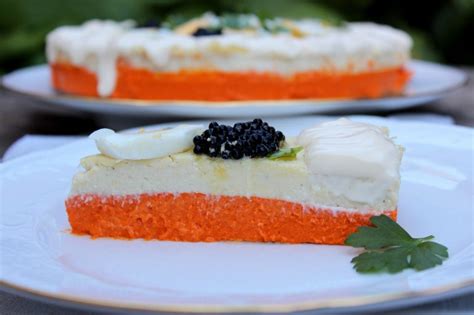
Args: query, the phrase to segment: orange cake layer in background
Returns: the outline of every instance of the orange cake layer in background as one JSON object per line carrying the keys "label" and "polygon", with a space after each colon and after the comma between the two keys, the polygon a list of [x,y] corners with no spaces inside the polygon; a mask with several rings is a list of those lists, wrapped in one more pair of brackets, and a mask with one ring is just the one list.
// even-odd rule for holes
{"label": "orange cake layer in background", "polygon": [[68,93],[76,95],[95,97],[98,96],[97,89],[98,82],[97,77],[94,73],[85,68],[66,63],[56,63],[50,65],[51,69],[51,78],[53,87],[62,92]]}
{"label": "orange cake layer in background", "polygon": [[[396,95],[402,92],[410,77],[410,72],[402,67],[372,72],[351,74],[340,74],[315,71],[303,72],[287,77],[274,73],[244,72],[202,71],[156,72],[145,69],[131,67],[124,62],[119,62],[117,66],[117,80],[115,90],[111,96],[113,98],[153,100],[202,100],[215,101],[238,100],[294,99],[341,98],[375,98],[388,95]],[[97,96],[97,79],[95,75],[84,68],[62,63],[51,64],[53,86],[58,90],[63,92],[87,96]]]}
{"label": "orange cake layer in background", "polygon": [[[199,193],[161,193],[123,196],[76,195],[66,201],[67,212],[73,233],[89,235],[93,237],[107,237],[131,239],[136,238],[194,242],[233,241],[300,243],[343,244],[344,240],[360,226],[369,225],[369,220],[372,215],[354,212],[305,207],[300,204],[281,200],[253,197],[229,196],[212,196]],[[397,215],[397,210],[383,212],[395,220]]]}

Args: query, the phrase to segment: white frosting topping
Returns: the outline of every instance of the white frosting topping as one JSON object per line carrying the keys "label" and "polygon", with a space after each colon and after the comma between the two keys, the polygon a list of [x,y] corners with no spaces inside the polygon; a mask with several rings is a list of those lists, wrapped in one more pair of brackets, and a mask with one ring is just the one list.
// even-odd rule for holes
{"label": "white frosting topping", "polygon": [[115,85],[115,64],[118,56],[133,66],[147,68],[156,71],[178,71],[182,70],[211,69],[223,71],[249,71],[272,72],[288,75],[305,71],[321,71],[360,72],[377,70],[402,66],[408,60],[412,43],[411,38],[405,33],[390,27],[371,23],[350,23],[343,27],[328,26],[316,21],[305,20],[293,23],[306,35],[302,37],[295,37],[288,33],[273,34],[259,30],[248,32],[225,31],[223,35],[197,37],[182,35],[163,29],[130,29],[132,22],[120,23],[94,20],[77,27],[60,27],[48,35],[47,44],[47,53],[50,63],[64,58],[68,62],[85,67],[98,74],[99,83],[98,91],[100,96],[108,96],[113,92]]}
{"label": "white frosting topping", "polygon": [[[370,203],[384,196],[394,183],[399,184],[399,170],[402,154],[402,150],[389,138],[387,129],[364,123],[354,122],[344,117],[335,121],[322,123],[306,130],[302,131],[298,138],[298,143],[304,147],[304,159],[316,187],[323,186],[336,195],[343,195],[353,201]],[[365,179],[364,183],[360,184],[360,179]]]}
{"label": "white frosting topping", "polygon": [[[398,197],[398,186],[395,180],[387,193],[373,202],[359,202],[353,201],[343,195],[334,195],[323,185],[315,185],[306,165],[302,151],[295,160],[283,161],[275,161],[264,158],[245,158],[237,160],[228,160],[212,158],[205,155],[197,155],[190,151],[155,159],[137,161],[112,159],[103,155],[88,156],[80,161],[84,171],[75,175],[71,195],[91,194],[108,195],[134,195],[146,193],[152,194],[164,192],[173,193],[184,193],[195,192],[217,196],[252,196],[290,201],[306,205],[334,209],[342,209],[367,212],[396,209]],[[369,180],[362,178],[351,181],[354,186],[365,185]]]}
{"label": "white frosting topping", "polygon": [[193,137],[201,133],[204,129],[202,125],[180,125],[173,128],[147,132],[143,131],[132,134],[124,134],[116,133],[110,129],[100,129],[91,134],[89,137],[95,140],[98,150],[104,155],[121,160],[142,160],[162,157],[177,153],[183,152],[193,147]]}
{"label": "white frosting topping", "polygon": [[323,27],[314,28],[314,33],[302,38],[295,37],[290,34],[234,33],[216,36],[195,37],[148,29],[139,29],[131,31],[120,38],[118,45],[119,54],[134,66],[151,68],[160,71],[178,71],[184,69],[216,69],[226,71],[270,71],[290,75],[296,72],[316,70],[333,71],[360,72],[402,66],[408,59],[411,46],[411,39],[407,34],[389,27],[370,23],[351,23],[345,28]]}
{"label": "white frosting topping", "polygon": [[134,26],[134,21],[126,21],[122,22],[91,20],[78,27],[76,26],[63,26],[56,29],[47,35],[47,56],[49,61],[55,61],[64,59],[73,64],[83,66],[98,75],[98,95],[105,96],[111,95],[115,87],[116,77],[117,41],[121,35]]}

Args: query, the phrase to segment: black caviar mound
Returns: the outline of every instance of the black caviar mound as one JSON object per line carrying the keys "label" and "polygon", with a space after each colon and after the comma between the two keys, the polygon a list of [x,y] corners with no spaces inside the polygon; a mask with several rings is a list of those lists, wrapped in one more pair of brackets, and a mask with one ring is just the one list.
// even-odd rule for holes
{"label": "black caviar mound", "polygon": [[222,29],[220,28],[215,28],[211,29],[205,28],[199,28],[191,35],[195,37],[208,36],[222,35]]}
{"label": "black caviar mound", "polygon": [[225,125],[220,125],[216,122],[211,122],[208,129],[204,131],[201,135],[195,136],[193,140],[194,144],[194,154],[205,154],[211,157],[220,157],[224,159],[240,159],[244,157],[256,158],[259,157],[265,157],[279,150],[282,143],[285,139],[284,134],[260,119],[255,119],[252,121],[237,123],[233,126]]}

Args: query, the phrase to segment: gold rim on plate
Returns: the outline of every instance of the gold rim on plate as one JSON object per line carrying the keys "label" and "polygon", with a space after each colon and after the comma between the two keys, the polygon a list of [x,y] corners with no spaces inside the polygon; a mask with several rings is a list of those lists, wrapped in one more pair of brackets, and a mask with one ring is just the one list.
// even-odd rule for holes
{"label": "gold rim on plate", "polygon": [[382,303],[395,302],[410,298],[417,298],[428,297],[448,293],[453,291],[474,288],[474,278],[456,283],[439,286],[419,291],[411,291],[350,298],[334,298],[321,301],[308,300],[297,303],[290,303],[274,305],[268,304],[241,306],[199,305],[181,305],[177,304],[163,305],[142,304],[122,302],[113,303],[97,299],[78,298],[73,295],[64,294],[60,293],[56,294],[47,293],[37,290],[8,283],[4,281],[0,281],[0,288],[5,287],[11,291],[25,293],[34,298],[58,302],[63,302],[67,304],[80,305],[84,307],[90,307],[123,310],[186,313],[266,313],[270,312],[281,313],[303,311],[312,311],[326,309],[333,309],[368,306]]}

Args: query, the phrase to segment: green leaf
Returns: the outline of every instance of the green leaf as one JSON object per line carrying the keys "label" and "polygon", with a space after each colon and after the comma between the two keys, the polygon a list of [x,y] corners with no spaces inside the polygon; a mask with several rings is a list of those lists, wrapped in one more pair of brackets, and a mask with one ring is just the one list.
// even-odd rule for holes
{"label": "green leaf", "polygon": [[173,29],[182,24],[183,24],[189,20],[190,19],[182,15],[176,14],[171,14],[173,15],[169,15],[163,22],[163,26],[170,29]]}
{"label": "green leaf", "polygon": [[382,270],[384,266],[384,264],[381,258],[383,253],[377,252],[364,252],[351,260],[351,264],[352,262],[357,272],[365,273],[370,272],[376,272]]}
{"label": "green leaf", "polygon": [[297,147],[285,148],[280,149],[280,150],[275,152],[267,157],[271,160],[293,160],[297,158],[297,154],[304,149],[301,145]]}
{"label": "green leaf", "polygon": [[315,1],[303,0],[294,1],[280,0],[265,1],[245,0],[240,0],[238,1],[233,1],[236,11],[245,12],[251,12],[263,18],[284,17],[299,19],[300,18],[317,18],[329,21],[339,20],[343,20],[343,18],[337,11],[332,9],[330,6],[319,3],[315,3]]}
{"label": "green leaf", "polygon": [[263,29],[264,29],[269,32],[274,34],[281,33],[289,33],[290,31],[288,28],[283,25],[282,25],[281,21],[273,19],[267,19],[263,21]]}
{"label": "green leaf", "polygon": [[346,239],[345,244],[355,247],[361,247],[367,250],[351,260],[356,271],[361,273],[382,272],[396,273],[408,268],[412,268],[416,270],[424,270],[442,264],[443,260],[448,258],[448,249],[443,245],[430,241],[433,237],[432,235],[422,238],[413,238],[399,225],[387,216],[382,215],[372,217],[370,221],[375,227],[361,227]]}
{"label": "green leaf", "polygon": [[433,242],[425,242],[416,246],[411,255],[410,266],[417,270],[423,270],[431,268],[437,265],[441,265],[443,260],[448,257],[447,248],[440,244]]}
{"label": "green leaf", "polygon": [[413,239],[408,232],[407,232],[398,224],[389,217],[385,215],[378,216],[373,216],[370,220],[374,225],[395,239],[397,239],[401,242],[412,241]]}
{"label": "green leaf", "polygon": [[427,247],[435,254],[444,258],[448,258],[449,256],[448,252],[448,248],[440,244],[435,242],[429,241],[430,242],[426,242],[422,243],[423,247]]}
{"label": "green leaf", "polygon": [[376,227],[360,227],[356,232],[352,234],[346,239],[345,244],[355,247],[362,247],[366,249],[378,249],[389,246],[400,245],[407,243],[413,242],[414,240],[410,235],[395,222],[386,215],[382,215],[378,216],[371,217],[371,221]]}
{"label": "green leaf", "polygon": [[257,26],[252,23],[254,20],[254,16],[252,15],[240,14],[223,14],[219,19],[220,24],[219,26],[223,28],[238,29],[245,29],[249,28],[251,29],[256,27]]}
{"label": "green leaf", "polygon": [[410,248],[393,248],[383,252],[366,252],[352,259],[351,263],[354,263],[354,267],[357,272],[366,273],[385,271],[392,273],[396,273],[410,267],[408,259],[410,252]]}

